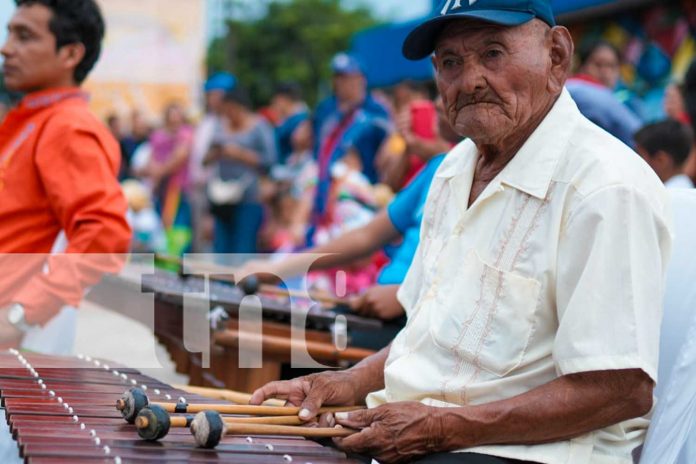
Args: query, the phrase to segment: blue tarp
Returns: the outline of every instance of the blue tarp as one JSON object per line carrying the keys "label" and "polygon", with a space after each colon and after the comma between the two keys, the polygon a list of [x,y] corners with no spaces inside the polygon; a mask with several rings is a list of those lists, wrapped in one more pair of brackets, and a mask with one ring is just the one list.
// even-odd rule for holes
{"label": "blue tarp", "polygon": [[393,85],[404,79],[423,80],[430,80],[433,76],[433,68],[429,58],[421,61],[409,61],[402,56],[401,50],[404,39],[413,28],[423,20],[410,21],[412,22],[381,26],[364,31],[354,36],[352,46],[352,53],[356,55],[365,68],[369,84],[373,87],[383,87]]}
{"label": "blue tarp", "polygon": [[[352,52],[359,58],[366,68],[368,81],[372,87],[383,87],[392,85],[404,79],[423,80],[431,79],[433,75],[433,70],[430,59],[414,62],[404,59],[401,53],[401,47],[406,35],[423,19],[419,19],[410,22],[381,26],[363,31],[354,36],[352,44]],[[615,0],[552,0],[554,12],[558,15],[571,13],[615,2]],[[434,3],[434,9],[441,8],[442,0],[436,1]]]}

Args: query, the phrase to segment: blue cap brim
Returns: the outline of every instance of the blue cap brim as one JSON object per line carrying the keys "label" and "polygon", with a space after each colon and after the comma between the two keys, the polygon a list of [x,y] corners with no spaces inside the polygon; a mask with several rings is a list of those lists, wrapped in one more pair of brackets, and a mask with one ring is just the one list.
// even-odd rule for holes
{"label": "blue cap brim", "polygon": [[528,22],[536,17],[533,13],[514,11],[492,10],[475,10],[465,12],[440,16],[429,20],[412,30],[406,38],[402,48],[402,52],[405,57],[410,60],[420,60],[432,54],[435,48],[435,43],[445,26],[452,21],[463,19],[473,19],[494,24],[509,26],[517,26]]}

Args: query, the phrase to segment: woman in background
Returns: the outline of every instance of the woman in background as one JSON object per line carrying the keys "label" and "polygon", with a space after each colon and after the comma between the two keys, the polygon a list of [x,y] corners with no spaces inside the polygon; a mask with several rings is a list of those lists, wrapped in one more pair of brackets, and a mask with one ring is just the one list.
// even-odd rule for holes
{"label": "woman in background", "polygon": [[214,167],[216,177],[210,182],[227,187],[227,191],[236,190],[239,195],[230,195],[223,200],[211,198],[211,210],[215,218],[215,225],[213,247],[215,253],[255,253],[257,249],[257,237],[263,217],[263,209],[260,198],[259,180],[277,160],[277,151],[273,127],[264,119],[253,112],[250,98],[244,89],[238,86],[225,95],[222,108],[223,123],[214,138],[213,144],[204,162]]}
{"label": "woman in background", "polygon": [[151,184],[155,206],[162,219],[167,238],[167,251],[170,255],[179,256],[188,251],[191,243],[192,231],[192,217],[189,199],[190,178],[188,161],[191,154],[194,130],[186,121],[183,108],[177,103],[171,103],[165,108],[163,127],[155,131],[150,137],[151,157],[144,174]]}

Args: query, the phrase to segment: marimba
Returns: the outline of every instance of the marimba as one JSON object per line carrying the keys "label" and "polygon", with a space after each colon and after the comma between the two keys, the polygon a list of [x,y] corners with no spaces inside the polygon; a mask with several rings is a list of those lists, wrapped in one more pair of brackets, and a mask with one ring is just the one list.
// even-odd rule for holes
{"label": "marimba", "polygon": [[215,449],[201,449],[189,429],[173,428],[158,442],[143,441],[139,438],[135,425],[126,423],[115,406],[118,399],[128,390],[141,391],[154,401],[171,402],[194,402],[200,404],[220,404],[221,400],[214,400],[183,392],[144,375],[136,370],[107,364],[101,361],[88,358],[65,358],[24,354],[13,351],[0,353],[0,396],[11,435],[24,462],[36,464],[63,463],[116,463],[189,462],[212,463],[345,463],[354,462],[337,450],[300,437],[234,435],[228,430]]}
{"label": "marimba", "polygon": [[[238,354],[240,345],[257,335],[238,330],[237,316],[242,301],[247,295],[237,286],[214,280],[209,282],[210,301],[202,301],[203,279],[197,276],[183,276],[176,273],[159,270],[153,273],[145,273],[140,267],[130,274],[127,270],[119,276],[106,276],[103,283],[87,296],[93,301],[137,319],[143,317],[143,310],[136,310],[152,303],[150,295],[154,295],[154,333],[174,360],[178,373],[189,375],[191,384],[245,391],[252,391],[270,381],[280,379],[281,365],[289,363],[294,343],[304,343],[308,353],[319,363],[330,366],[340,366],[357,362],[373,353],[371,350],[351,347],[348,334],[346,349],[336,349],[334,325],[341,315],[349,330],[380,330],[382,321],[362,317],[335,309],[326,309],[317,304],[306,306],[305,341],[291,339],[293,317],[292,308],[287,300],[274,295],[255,295],[260,303],[263,320],[263,366],[259,369],[243,369],[238,366]],[[224,330],[212,333],[211,369],[203,369],[200,355],[186,350],[184,346],[184,317],[182,309],[184,294],[193,301],[199,299],[203,308],[223,308],[231,318]]]}

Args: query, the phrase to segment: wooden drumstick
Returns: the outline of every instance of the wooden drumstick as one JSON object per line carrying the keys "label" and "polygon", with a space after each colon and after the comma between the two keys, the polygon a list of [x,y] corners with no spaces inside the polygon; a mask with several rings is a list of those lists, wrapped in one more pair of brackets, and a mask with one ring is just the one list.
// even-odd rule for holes
{"label": "wooden drumstick", "polygon": [[[135,425],[139,435],[143,439],[149,441],[156,441],[165,437],[169,432],[171,428],[185,428],[190,426],[194,418],[192,415],[182,416],[171,416],[162,408],[156,405],[151,405],[142,409],[137,416],[135,420]],[[276,425],[293,426],[302,425],[303,423],[298,416],[279,416],[277,417],[226,417],[222,419],[226,425],[239,424],[255,424]]]}
{"label": "wooden drumstick", "polygon": [[335,438],[349,436],[359,432],[357,430],[342,428],[324,428],[298,427],[277,425],[226,423],[216,411],[202,411],[196,415],[190,425],[190,429],[198,446],[205,448],[215,448],[225,435],[267,435],[296,436],[308,438]]}
{"label": "wooden drumstick", "polygon": [[[229,401],[239,404],[248,404],[251,398],[251,394],[229,390],[191,386],[177,385],[173,385],[173,388],[184,391],[188,393],[202,396],[206,398]],[[272,399],[264,401],[263,405],[272,406],[284,406],[286,402],[282,400]]]}
{"label": "wooden drumstick", "polygon": [[[152,404],[160,406],[169,413],[197,413],[205,411],[214,411],[223,414],[245,415],[266,416],[297,416],[300,411],[300,407],[276,406],[231,405],[225,404],[196,404],[174,403],[165,403],[153,402]],[[327,413],[348,412],[364,409],[363,407],[356,407],[324,407],[319,409],[319,414]]]}
{"label": "wooden drumstick", "polygon": [[310,291],[306,293],[302,291],[288,289],[266,284],[259,284],[259,292],[264,293],[297,298],[306,298],[308,297],[313,300],[318,302],[335,306],[349,306],[350,304],[349,300],[345,298],[334,297],[334,296],[328,294]]}
{"label": "wooden drumstick", "polygon": [[[146,394],[141,389],[133,388],[124,393],[116,403],[116,408],[129,423],[134,423],[139,412],[144,408],[152,404],[157,405],[169,413],[196,413],[204,411],[215,411],[222,414],[266,416],[297,416],[300,411],[300,407],[276,406],[265,406],[218,404],[189,404],[181,402],[173,403],[150,402]],[[319,410],[320,414],[326,413],[347,412],[363,409],[365,407],[348,406],[350,407],[324,407]]]}
{"label": "wooden drumstick", "polygon": [[[321,292],[316,292],[310,291],[306,293],[302,291],[298,290],[285,289],[274,285],[260,283],[255,276],[250,276],[244,279],[240,282],[236,282],[233,278],[226,277],[224,274],[234,274],[234,269],[228,267],[206,263],[199,263],[187,262],[186,265],[193,270],[205,272],[214,272],[219,275],[215,279],[223,282],[227,282],[239,286],[245,294],[252,295],[259,292],[269,294],[288,297],[301,298],[308,298],[318,302],[335,306],[350,306],[350,301],[346,298],[337,297]],[[184,264],[184,259],[155,254],[155,259],[162,262],[177,265],[183,270]]]}

